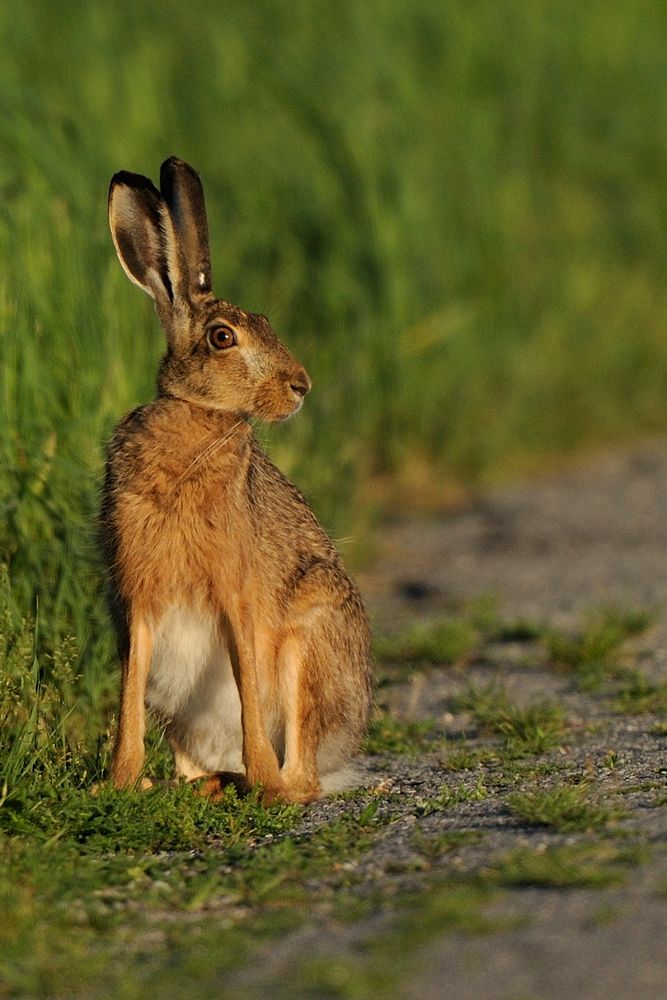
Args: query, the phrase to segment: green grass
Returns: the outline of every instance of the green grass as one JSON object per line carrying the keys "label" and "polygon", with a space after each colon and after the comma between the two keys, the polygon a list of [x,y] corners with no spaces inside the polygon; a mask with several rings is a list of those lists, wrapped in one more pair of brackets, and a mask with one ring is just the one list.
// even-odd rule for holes
{"label": "green grass", "polygon": [[647,851],[638,847],[619,847],[606,841],[595,840],[547,847],[541,850],[521,849],[510,852],[497,860],[493,865],[481,873],[481,877],[499,885],[515,887],[532,886],[562,889],[567,888],[599,888],[623,883],[627,878],[632,866],[647,861]]}
{"label": "green grass", "polygon": [[482,731],[502,737],[506,756],[519,758],[527,755],[540,754],[558,746],[566,733],[564,712],[560,706],[546,702],[522,707],[511,703],[504,688],[493,682],[487,686],[479,687],[471,686],[453,699],[452,708],[456,711],[469,711]]}
{"label": "green grass", "polygon": [[430,835],[418,831],[412,838],[412,846],[430,863],[434,862],[466,845],[479,843],[483,838],[483,831],[470,829],[453,829]]}
{"label": "green grass", "polygon": [[412,754],[437,749],[440,742],[435,721],[434,719],[403,721],[386,712],[381,712],[373,719],[363,748],[365,752],[374,755],[385,753]]}
{"label": "green grass", "polygon": [[[114,814],[125,813],[126,824],[99,828],[98,838],[80,840],[74,827],[44,843],[13,837],[6,840],[0,864],[0,979],[12,995],[85,995],[105,969],[104,985],[97,983],[96,996],[134,996],[143,981],[173,982],[168,995],[184,996],[187,983],[194,997],[205,997],[221,976],[246,960],[267,936],[284,934],[301,923],[316,904],[328,905],[330,890],[325,879],[316,893],[311,880],[326,875],[335,880],[337,911],[342,915],[353,906],[342,861],[349,863],[368,847],[378,822],[374,809],[355,809],[301,839],[291,833],[298,810],[284,807],[265,808],[252,801],[242,806],[231,796],[217,807],[202,806],[189,789],[157,791],[141,797],[108,793],[121,803]],[[181,835],[187,813],[208,829],[206,841],[182,842]],[[162,797],[166,808],[144,807],[142,833],[137,819],[142,807],[131,811],[131,801],[154,802]],[[201,808],[209,808],[208,823],[201,823]],[[159,836],[148,842],[147,830]],[[196,969],[196,984],[188,976]]]}
{"label": "green grass", "polygon": [[[374,655],[381,668],[380,677],[389,681],[410,674],[417,665],[451,666],[464,667],[477,656],[483,655],[485,647],[490,643],[521,642],[534,642],[542,637],[544,629],[536,623],[525,620],[505,620],[498,612],[493,602],[485,597],[471,602],[458,614],[416,621],[401,629],[388,634],[377,634],[374,639]],[[397,674],[396,666],[404,668]]]}
{"label": "green grass", "polygon": [[378,660],[386,662],[401,662],[405,663],[424,662],[441,665],[447,665],[459,663],[469,657],[478,642],[479,637],[472,622],[465,618],[451,618],[429,623],[421,622],[393,635],[376,637],[374,644],[375,655]]}
{"label": "green grass", "polygon": [[421,949],[442,938],[442,934],[453,933],[467,935],[496,933],[510,925],[510,921],[488,915],[486,911],[494,893],[488,886],[470,885],[445,881],[417,894],[402,896],[398,912],[385,931],[369,941],[364,941],[352,957],[300,957],[291,970],[289,982],[272,982],[271,987],[277,997],[304,1000],[326,997],[357,1000],[373,997],[387,997],[400,995],[400,984],[419,963]]}
{"label": "green grass", "polygon": [[494,767],[500,765],[500,757],[497,751],[486,749],[471,749],[465,747],[449,752],[445,758],[441,761],[441,765],[445,771],[456,772],[477,769],[484,766]]}
{"label": "green grass", "polygon": [[544,637],[551,660],[558,666],[572,672],[579,688],[585,691],[596,691],[601,689],[606,681],[624,675],[623,648],[627,640],[645,632],[655,619],[654,613],[646,609],[634,608],[627,609],[614,608],[597,611],[591,615],[583,630],[573,635],[549,630]]}
{"label": "green grass", "polygon": [[487,798],[490,793],[481,775],[474,784],[461,783],[456,786],[442,785],[439,794],[427,797],[416,794],[410,804],[410,810],[413,815],[422,818],[449,810],[462,803],[478,802]]}
{"label": "green grass", "polygon": [[238,799],[230,794],[228,802],[219,807],[195,793],[191,786],[185,785],[176,789],[158,787],[145,794],[133,792],[117,792],[103,786],[94,795],[88,790],[72,790],[65,787],[58,793],[48,781],[25,783],[5,792],[0,809],[0,831],[10,838],[25,838],[34,843],[66,842],[77,845],[78,853],[133,852],[152,853],[167,850],[201,850],[214,838],[223,841],[227,848],[234,846],[239,838],[275,834],[293,826],[299,811],[293,807],[280,807],[265,811],[259,806],[257,798]]}
{"label": "green grass", "polygon": [[582,783],[577,785],[562,784],[550,789],[537,788],[508,795],[507,805],[511,812],[527,824],[548,827],[563,832],[603,829],[611,822],[621,817],[622,811],[617,807],[600,803],[592,796],[588,785]]}
{"label": "green grass", "polygon": [[667,711],[667,684],[657,685],[650,682],[640,673],[636,673],[623,684],[617,694],[614,704],[615,711],[625,714],[641,714],[645,713],[662,714]]}

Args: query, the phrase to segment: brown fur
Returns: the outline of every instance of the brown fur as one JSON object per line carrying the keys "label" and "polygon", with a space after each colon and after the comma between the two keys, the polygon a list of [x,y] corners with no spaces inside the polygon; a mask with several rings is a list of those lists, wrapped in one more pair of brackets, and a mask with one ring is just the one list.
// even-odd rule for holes
{"label": "brown fur", "polygon": [[[216,670],[228,652],[241,706],[242,758],[245,774],[221,775],[208,783],[207,792],[214,796],[228,779],[239,786],[262,783],[266,797],[307,802],[321,793],[318,755],[327,754],[329,771],[343,765],[355,751],[368,721],[372,675],[367,621],[359,594],[303,497],[262,452],[252,434],[249,419],[282,420],[298,409],[311,384],[306,372],[279,342],[266,319],[211,296],[207,228],[199,179],[191,167],[172,158],[162,166],[160,194],[146,179],[125,173],[114,176],[110,191],[110,223],[119,257],[128,276],[152,296],[167,335],[168,351],[159,369],[159,398],[125,417],[110,444],[102,512],[104,540],[111,573],[112,602],[122,664],[121,702],[113,768],[114,786],[134,785],[144,764],[144,702],[159,643],[163,675],[157,678],[179,707],[166,721],[179,772],[189,778],[206,771],[207,748],[216,745],[218,722],[205,703],[216,698]],[[178,660],[179,636],[169,631],[169,614],[210,639],[211,657],[190,681],[186,662],[172,665],[170,641]],[[221,324],[233,333],[235,344],[218,351],[211,345],[210,331]],[[219,740],[232,740],[224,728],[222,702]]]}

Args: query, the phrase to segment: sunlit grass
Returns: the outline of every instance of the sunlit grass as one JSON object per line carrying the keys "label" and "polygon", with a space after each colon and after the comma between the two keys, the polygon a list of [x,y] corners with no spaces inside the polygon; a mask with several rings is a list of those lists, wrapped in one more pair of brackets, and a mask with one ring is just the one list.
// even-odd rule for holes
{"label": "sunlit grass", "polygon": [[611,608],[589,616],[589,620],[578,634],[570,635],[562,632],[550,631],[546,633],[545,640],[550,658],[556,665],[572,672],[579,688],[583,690],[598,690],[607,679],[623,675],[623,648],[628,639],[644,633],[654,620],[654,614],[646,609],[629,609]]}
{"label": "sunlit grass", "polygon": [[453,664],[461,661],[471,654],[478,640],[478,636],[472,622],[464,618],[453,618],[429,623],[419,623],[392,636],[376,637],[374,651],[377,659],[387,662],[426,662],[434,664]]}
{"label": "sunlit grass", "polygon": [[456,711],[467,711],[471,713],[475,722],[483,732],[499,736],[503,739],[505,752],[511,757],[522,757],[527,755],[540,754],[557,747],[567,732],[565,713],[559,705],[544,701],[537,704],[522,706],[515,704],[509,700],[506,690],[500,684],[492,683],[481,687],[470,686],[452,700],[452,708]]}
{"label": "sunlit grass", "polygon": [[646,860],[648,852],[635,846],[618,846],[603,839],[548,847],[540,851],[521,849],[515,850],[498,859],[493,866],[484,872],[485,878],[504,886],[535,886],[561,889],[586,887],[597,888],[623,883],[628,876],[632,866]]}
{"label": "sunlit grass", "polygon": [[573,784],[562,783],[550,789],[537,788],[512,794],[506,800],[511,812],[525,822],[532,825],[543,825],[562,832],[595,830],[604,828],[612,821],[621,817],[623,811],[617,807],[596,801],[589,787],[585,784]]}

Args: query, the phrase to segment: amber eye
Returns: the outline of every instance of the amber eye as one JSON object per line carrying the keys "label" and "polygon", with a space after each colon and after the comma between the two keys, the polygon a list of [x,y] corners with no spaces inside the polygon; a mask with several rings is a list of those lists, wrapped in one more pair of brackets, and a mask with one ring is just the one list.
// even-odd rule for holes
{"label": "amber eye", "polygon": [[228,326],[222,324],[211,327],[207,333],[207,342],[212,349],[217,350],[222,350],[236,345],[236,337],[233,329]]}

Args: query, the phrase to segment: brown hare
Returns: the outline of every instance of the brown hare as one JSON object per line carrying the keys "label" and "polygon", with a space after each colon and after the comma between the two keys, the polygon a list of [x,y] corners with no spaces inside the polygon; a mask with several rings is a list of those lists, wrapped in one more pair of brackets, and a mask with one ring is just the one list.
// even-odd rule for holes
{"label": "brown hare", "polygon": [[246,312],[212,295],[208,229],[202,187],[196,170],[173,156],[162,165],[159,191],[143,176],[121,171],[110,181],[109,220],[116,251],[127,276],[152,297],[168,343],[159,371],[157,399],[127,415],[116,430],[109,448],[102,508],[103,539],[110,570],[113,614],[122,665],[120,712],[113,761],[113,784],[120,789],[137,783],[144,763],[145,705],[165,722],[179,777],[210,776],[204,790],[214,798],[228,781],[243,789],[261,783],[266,801],[310,802],[336,783],[365,733],[371,700],[372,672],[368,624],[360,596],[304,498],[263,453],[252,434],[251,420],[282,421],[299,410],[311,385],[308,374],[279,341],[264,316]]}

